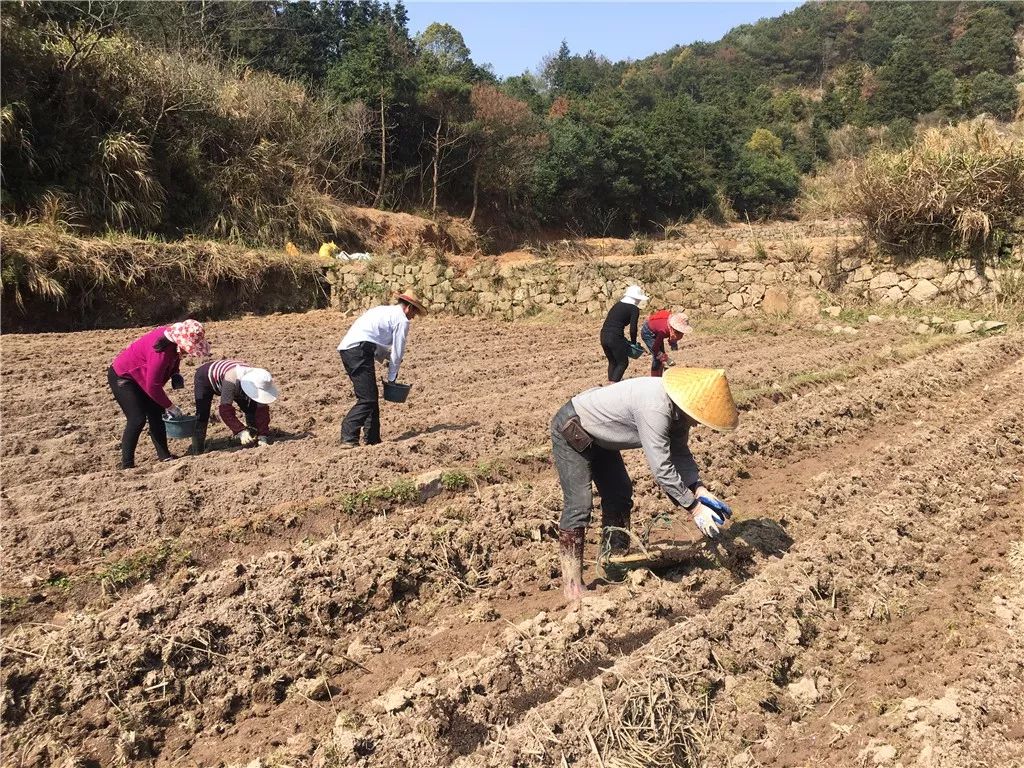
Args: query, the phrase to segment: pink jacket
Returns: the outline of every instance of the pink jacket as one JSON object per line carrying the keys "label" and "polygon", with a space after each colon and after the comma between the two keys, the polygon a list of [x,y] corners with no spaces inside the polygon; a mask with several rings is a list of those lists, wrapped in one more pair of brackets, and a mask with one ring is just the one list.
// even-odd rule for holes
{"label": "pink jacket", "polygon": [[132,342],[129,346],[122,350],[114,360],[112,366],[118,376],[132,379],[152,400],[165,409],[171,407],[172,403],[163,388],[173,374],[178,372],[180,360],[176,346],[172,344],[163,352],[157,352],[153,347],[164,335],[166,325],[153,330]]}

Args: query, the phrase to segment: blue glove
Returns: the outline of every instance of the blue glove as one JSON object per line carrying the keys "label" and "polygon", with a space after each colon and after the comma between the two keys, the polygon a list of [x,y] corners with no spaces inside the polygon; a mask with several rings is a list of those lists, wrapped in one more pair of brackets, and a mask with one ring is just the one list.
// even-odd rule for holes
{"label": "blue glove", "polygon": [[706,496],[702,496],[698,499],[704,506],[712,510],[715,522],[720,525],[724,524],[725,520],[731,518],[732,514],[731,507],[723,501],[716,499],[712,499]]}

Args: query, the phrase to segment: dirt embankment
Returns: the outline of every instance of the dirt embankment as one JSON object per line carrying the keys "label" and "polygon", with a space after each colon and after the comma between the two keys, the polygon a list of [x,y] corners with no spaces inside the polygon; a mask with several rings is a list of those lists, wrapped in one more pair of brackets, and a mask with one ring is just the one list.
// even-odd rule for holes
{"label": "dirt embankment", "polygon": [[[595,327],[435,318],[416,322],[403,375],[415,388],[406,406],[384,408],[385,444],[356,452],[337,452],[337,424],[351,398],[333,348],[348,322],[334,312],[210,323],[215,350],[280,371],[284,397],[272,414],[279,441],[267,450],[241,450],[220,442],[210,454],[157,466],[141,445],[139,470],[114,470],[121,417],[102,385],[103,366],[133,332],[5,337],[3,463],[5,636],[4,763],[20,766],[131,761],[145,765],[244,765],[257,758],[289,765],[653,765],[678,764],[791,765],[912,764],[943,766],[1020,764],[1024,598],[1020,591],[1024,424],[1016,395],[1024,358],[1024,337],[921,339],[903,324],[882,322],[841,337],[759,320],[687,339],[678,361],[726,367],[744,408],[740,428],[727,436],[698,430],[693,445],[706,477],[738,511],[723,545],[705,545],[685,518],[652,534],[686,552],[677,568],[635,574],[622,584],[597,583],[579,610],[568,612],[560,596],[554,531],[561,502],[557,479],[543,452],[550,416],[567,397],[605,378]],[[639,454],[626,461],[636,481],[636,526],[666,508]],[[412,476],[445,468],[443,493],[423,502],[407,495]],[[46,382],[70,365],[88,374],[66,380],[73,411],[55,411]],[[597,530],[592,527],[586,557],[595,555]]]}
{"label": "dirt embankment", "polygon": [[[330,289],[316,251],[319,243],[296,249],[255,249],[219,242],[194,240],[167,242],[122,236],[83,239],[52,227],[0,225],[0,260],[2,264],[4,331],[49,331],[117,327],[149,323],[158,324],[190,316],[199,319],[231,317],[246,313],[298,312],[328,306]],[[477,248],[476,234],[463,220],[447,219],[436,222],[408,214],[350,207],[346,211],[344,232],[323,235],[349,250],[379,253],[458,253]]]}

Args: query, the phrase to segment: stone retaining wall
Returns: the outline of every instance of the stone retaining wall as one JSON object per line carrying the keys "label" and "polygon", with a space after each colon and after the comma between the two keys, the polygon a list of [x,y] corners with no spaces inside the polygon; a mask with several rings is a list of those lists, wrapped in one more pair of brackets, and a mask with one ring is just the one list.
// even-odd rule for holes
{"label": "stone retaining wall", "polygon": [[644,259],[633,264],[590,261],[571,263],[540,260],[500,268],[493,260],[482,260],[465,268],[433,261],[406,263],[377,259],[366,262],[339,262],[328,270],[334,308],[347,311],[368,307],[388,299],[393,292],[411,285],[425,297],[434,312],[516,318],[564,308],[582,314],[603,314],[631,283],[640,284],[652,297],[651,306],[678,307],[724,317],[738,317],[760,312],[780,314],[800,308],[801,299],[825,290],[895,305],[932,304],[950,300],[960,305],[993,303],[999,296],[1001,272],[989,267],[976,268],[974,263],[925,260],[902,266],[847,257],[830,268],[812,260],[803,263],[688,258]]}

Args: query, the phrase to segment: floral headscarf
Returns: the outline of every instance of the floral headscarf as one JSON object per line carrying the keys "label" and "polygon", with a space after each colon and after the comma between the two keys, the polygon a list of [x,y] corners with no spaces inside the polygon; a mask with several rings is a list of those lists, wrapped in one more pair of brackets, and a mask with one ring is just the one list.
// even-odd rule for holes
{"label": "floral headscarf", "polygon": [[673,313],[668,319],[668,325],[680,334],[686,334],[692,331],[692,326],[689,325],[688,318],[685,313]]}
{"label": "floral headscarf", "polygon": [[205,357],[211,355],[210,344],[205,339],[205,331],[201,323],[192,319],[170,325],[166,330],[164,334],[167,339],[177,345],[185,354],[195,357]]}

